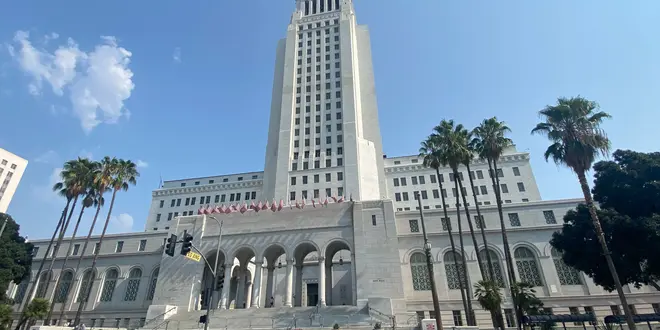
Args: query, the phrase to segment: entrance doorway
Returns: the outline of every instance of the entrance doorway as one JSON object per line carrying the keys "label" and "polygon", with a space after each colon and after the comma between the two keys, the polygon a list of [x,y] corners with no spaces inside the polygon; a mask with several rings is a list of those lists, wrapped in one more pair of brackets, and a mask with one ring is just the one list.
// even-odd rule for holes
{"label": "entrance doorway", "polygon": [[307,283],[307,306],[314,306],[318,305],[319,301],[318,290],[318,284],[316,283]]}

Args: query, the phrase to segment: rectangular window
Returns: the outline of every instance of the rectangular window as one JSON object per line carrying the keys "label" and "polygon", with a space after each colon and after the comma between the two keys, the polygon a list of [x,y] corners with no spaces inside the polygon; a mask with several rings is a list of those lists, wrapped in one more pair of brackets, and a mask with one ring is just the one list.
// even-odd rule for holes
{"label": "rectangular window", "polygon": [[118,241],[116,244],[115,252],[117,253],[121,253],[123,249],[124,242],[122,241]]}
{"label": "rectangular window", "polygon": [[185,204],[184,205],[186,206],[190,205],[190,198],[186,198],[185,200]]}
{"label": "rectangular window", "polygon": [[518,167],[514,167],[512,168],[514,175],[515,176],[520,176],[520,171]]}
{"label": "rectangular window", "polygon": [[377,220],[376,215],[372,215],[372,225],[375,226],[377,225]]}
{"label": "rectangular window", "polygon": [[412,176],[414,177],[411,177],[411,181],[412,185],[417,185],[418,183],[418,178],[416,176]]}
{"label": "rectangular window", "polygon": [[403,201],[407,201],[409,200],[409,196],[408,192],[403,192],[402,195]]}
{"label": "rectangular window", "polygon": [[233,193],[231,193],[229,197],[229,201],[232,202],[235,200],[235,194]]}
{"label": "rectangular window", "polygon": [[343,179],[343,172],[337,172],[337,179],[338,181],[342,181]]}
{"label": "rectangular window", "polygon": [[168,213],[168,219],[166,220],[171,221],[172,219],[173,213],[169,212],[171,213]]}
{"label": "rectangular window", "polygon": [[156,222],[159,222],[161,219],[161,214],[157,214],[156,217]]}
{"label": "rectangular window", "polygon": [[481,194],[483,195],[487,195],[488,193],[487,186],[483,185],[481,187],[480,185]]}
{"label": "rectangular window", "polygon": [[445,231],[452,229],[451,224],[450,218],[441,218],[442,229]]}
{"label": "rectangular window", "polygon": [[653,309],[654,313],[659,314],[660,314],[660,303],[653,303],[651,304]]}
{"label": "rectangular window", "polygon": [[422,190],[421,193],[422,199],[426,200],[427,199],[428,199],[427,191],[426,190]]}
{"label": "rectangular window", "polygon": [[214,202],[215,203],[219,203],[220,197],[220,195],[215,195]]}
{"label": "rectangular window", "polygon": [[505,184],[500,184],[501,188],[501,192],[503,193],[507,193],[509,192],[508,189],[507,185]]}
{"label": "rectangular window", "polygon": [[192,197],[191,201],[191,205],[195,205],[196,201],[196,197]]}
{"label": "rectangular window", "polygon": [[545,217],[546,224],[556,224],[557,222],[553,211],[551,210],[547,210],[549,211],[543,211],[544,219]]}
{"label": "rectangular window", "polygon": [[401,200],[401,194],[399,193],[395,193],[395,200],[398,202],[402,201]]}
{"label": "rectangular window", "polygon": [[418,220],[409,220],[410,230],[411,233],[415,233],[419,232],[419,227]]}
{"label": "rectangular window", "polygon": [[308,178],[305,174],[305,176],[302,176],[302,184],[307,184],[308,182]]}
{"label": "rectangular window", "polygon": [[461,310],[454,310],[452,312],[454,324],[456,326],[463,326],[463,322],[461,312]]}
{"label": "rectangular window", "polygon": [[100,243],[95,243],[93,250],[92,254],[93,253],[94,254],[100,253]]}
{"label": "rectangular window", "polygon": [[344,195],[343,192],[343,187],[338,187],[338,196],[342,196]]}
{"label": "rectangular window", "polygon": [[611,305],[610,307],[612,315],[619,316],[621,315],[621,311],[619,306],[617,305]]}
{"label": "rectangular window", "polygon": [[72,255],[78,255],[79,253],[80,248],[80,244],[75,244],[72,252]]}
{"label": "rectangular window", "polygon": [[400,178],[401,187],[402,186],[407,186],[407,182],[405,176],[404,178]]}
{"label": "rectangular window", "polygon": [[483,173],[483,171],[482,170],[478,170],[476,171],[477,179],[482,179],[484,178]]}
{"label": "rectangular window", "polygon": [[432,190],[433,198],[436,199],[440,198],[439,194],[439,190],[438,189],[434,189]]}
{"label": "rectangular window", "polygon": [[508,213],[508,217],[510,222],[510,225],[513,227],[520,227],[521,225],[521,224],[518,213]]}
{"label": "rectangular window", "polygon": [[160,200],[160,202],[159,207],[162,208],[164,207],[164,200]]}
{"label": "rectangular window", "polygon": [[423,176],[419,176],[419,184],[425,184],[425,177]]}
{"label": "rectangular window", "polygon": [[326,173],[325,176],[325,180],[326,182],[330,182],[331,180],[331,173]]}
{"label": "rectangular window", "polygon": [[245,195],[244,200],[249,200],[250,198],[250,192],[245,192]]}
{"label": "rectangular window", "polygon": [[222,203],[226,201],[226,196],[227,195],[223,194],[221,196],[220,202]]}
{"label": "rectangular window", "polygon": [[146,247],[147,240],[140,240],[138,248],[139,253],[140,252],[145,251]]}
{"label": "rectangular window", "polygon": [[486,226],[483,215],[480,216],[480,217],[477,215],[475,215],[474,218],[475,223],[477,228],[479,229],[484,228],[485,230]]}
{"label": "rectangular window", "polygon": [[319,174],[315,174],[313,178],[314,179],[314,183],[318,183],[320,182],[320,178]]}
{"label": "rectangular window", "polygon": [[437,183],[437,179],[435,175],[431,174],[430,177],[430,182],[433,183]]}
{"label": "rectangular window", "polygon": [[518,182],[517,184],[519,192],[525,192],[525,187],[523,182]]}
{"label": "rectangular window", "polygon": [[175,207],[176,199],[172,199],[171,202],[171,207]]}
{"label": "rectangular window", "polygon": [[293,192],[290,192],[290,200],[292,201],[296,199],[296,195],[295,191],[291,191]]}

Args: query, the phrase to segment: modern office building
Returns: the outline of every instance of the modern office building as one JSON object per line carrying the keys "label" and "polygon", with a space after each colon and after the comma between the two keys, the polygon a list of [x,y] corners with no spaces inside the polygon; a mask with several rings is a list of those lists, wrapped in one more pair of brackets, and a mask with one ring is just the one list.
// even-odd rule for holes
{"label": "modern office building", "polygon": [[[96,236],[86,251],[83,238],[67,239],[57,251],[53,271],[36,274],[34,266],[31,278],[10,288],[9,293],[21,307],[32,297],[54,298],[56,314],[63,310],[64,320],[72,320],[87,288],[92,288],[81,318],[88,327],[155,328],[166,321],[170,329],[193,329],[208,306],[212,309],[212,328],[280,327],[285,328],[339,324],[344,327],[378,321],[388,323],[394,315],[400,327],[415,326],[419,317],[431,317],[433,309],[416,193],[420,195],[428,234],[443,322],[447,326],[465,325],[465,310],[461,301],[459,270],[465,265],[470,286],[482,279],[477,256],[492,257],[495,279],[504,287],[509,286],[497,208],[486,163],[475,159],[469,172],[460,168],[465,183],[472,177],[477,200],[475,205],[471,189],[456,189],[454,176],[444,167],[438,172],[424,167],[419,156],[385,157],[381,143],[368,29],[357,24],[352,0],[298,0],[284,39],[278,42],[264,171],[168,181],[154,191],[144,232],[108,235],[100,246]],[[505,220],[518,279],[534,285],[538,295],[554,313],[594,313],[600,317],[619,312],[618,298],[595,284],[591,279],[565,265],[548,243],[552,233],[561,228],[561,217],[581,199],[542,201],[529,161],[529,154],[511,148],[501,157],[499,174]],[[163,254],[166,241],[171,234],[180,236],[191,234],[203,260]],[[629,302],[638,313],[660,309],[660,292],[626,285]],[[478,326],[492,329],[489,315],[473,300]],[[48,254],[48,241],[36,240],[35,266]],[[468,232],[468,220],[478,229],[484,229],[488,245],[478,235],[475,244]],[[503,311],[510,325],[514,322],[507,290]],[[448,229],[452,228],[459,261],[454,260]],[[96,270],[89,269],[93,252],[100,252]],[[466,203],[471,216],[456,208]],[[74,267],[80,254],[83,260],[77,272]],[[69,250],[73,260],[61,265]],[[482,217],[476,217],[475,206],[479,205]]]}
{"label": "modern office building", "polygon": [[4,149],[0,148],[0,213],[6,213],[28,163],[28,161]]}

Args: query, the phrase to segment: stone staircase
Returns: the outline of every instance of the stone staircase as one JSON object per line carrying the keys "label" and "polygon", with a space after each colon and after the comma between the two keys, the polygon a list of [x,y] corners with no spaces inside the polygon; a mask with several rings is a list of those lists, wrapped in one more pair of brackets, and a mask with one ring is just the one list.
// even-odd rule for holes
{"label": "stone staircase", "polygon": [[[328,307],[296,307],[290,308],[284,307],[249,309],[217,310],[212,310],[211,313],[209,329],[217,330],[262,329],[293,329],[316,328],[332,328],[334,324],[338,324],[341,329],[373,329],[373,325],[377,322],[382,322],[384,329],[387,320],[380,320],[377,315],[370,316],[368,308],[360,309],[354,306],[330,306]],[[189,312],[180,312],[163,322],[156,324],[148,324],[142,329],[149,330],[195,330],[203,328],[204,324],[198,323],[200,316],[205,315],[207,311],[193,311]]]}

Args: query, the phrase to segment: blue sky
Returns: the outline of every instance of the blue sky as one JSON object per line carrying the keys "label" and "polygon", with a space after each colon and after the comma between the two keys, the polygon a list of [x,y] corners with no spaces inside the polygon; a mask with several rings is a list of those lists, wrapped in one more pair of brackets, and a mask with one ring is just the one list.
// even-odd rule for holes
{"label": "blue sky", "polygon": [[[118,196],[110,231],[143,230],[153,191],[158,185],[161,174],[164,180],[263,169],[276,40],[284,37],[294,0],[216,1],[180,1],[50,2],[26,0],[5,5],[0,17],[0,146],[31,161],[9,210],[31,239],[49,237],[64,202],[48,191],[54,171],[66,160],[81,155],[96,158],[109,155],[141,161],[139,185]],[[537,111],[560,96],[582,95],[597,102],[614,117],[605,127],[615,147],[647,151],[658,150],[660,111],[656,110],[660,100],[660,2],[650,0],[630,2],[596,0],[520,1],[356,0],[357,21],[370,27],[382,134],[385,151],[389,156],[413,154],[430,129],[443,118],[451,118],[469,127],[494,114],[509,124],[518,149],[531,152],[533,167],[544,199],[569,198],[581,195],[573,173],[545,162],[542,155],[547,143],[542,137],[528,135],[538,118]]]}

